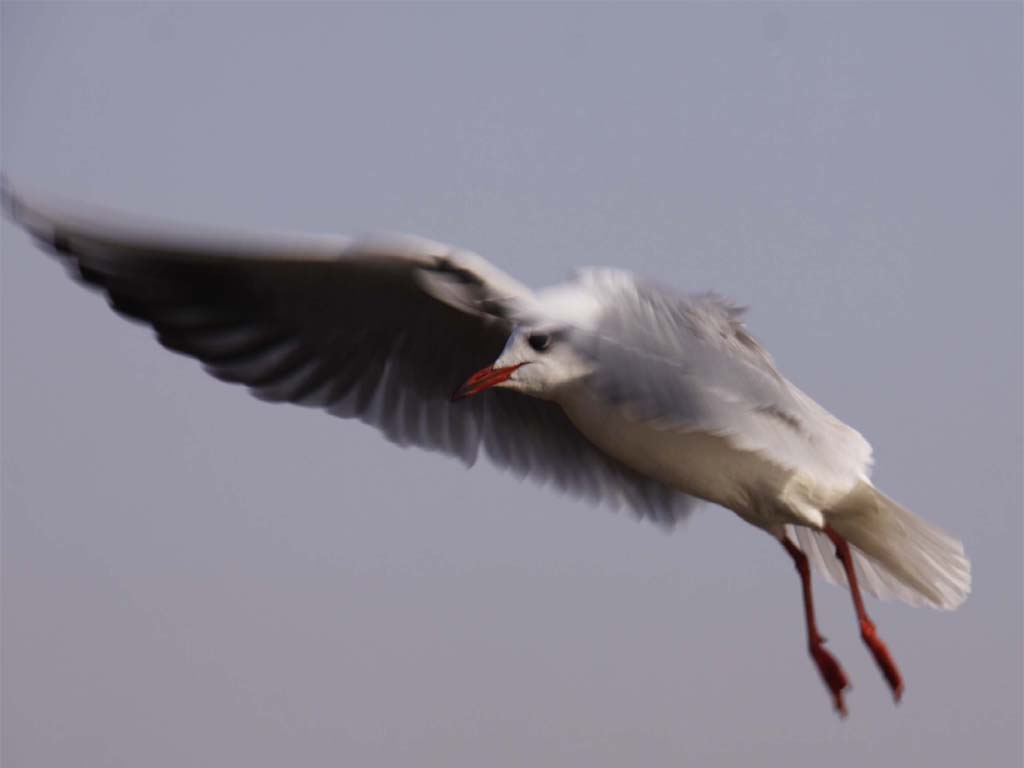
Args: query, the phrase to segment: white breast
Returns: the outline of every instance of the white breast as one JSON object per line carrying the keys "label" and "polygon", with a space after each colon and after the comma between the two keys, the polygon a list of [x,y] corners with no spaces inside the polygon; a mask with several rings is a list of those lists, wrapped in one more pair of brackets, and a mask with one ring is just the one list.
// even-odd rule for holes
{"label": "white breast", "polygon": [[846,491],[819,488],[806,475],[770,462],[759,453],[739,449],[726,437],[705,432],[663,428],[631,419],[623,409],[609,405],[597,399],[583,387],[576,387],[558,400],[575,426],[598,447],[633,469],[683,492],[729,508],[753,524],[773,530],[786,523],[822,525],[823,519],[819,510]]}

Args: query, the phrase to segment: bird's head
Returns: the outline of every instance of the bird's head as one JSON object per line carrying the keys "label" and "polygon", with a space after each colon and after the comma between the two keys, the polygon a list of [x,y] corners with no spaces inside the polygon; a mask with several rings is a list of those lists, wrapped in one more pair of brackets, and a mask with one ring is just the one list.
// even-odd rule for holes
{"label": "bird's head", "polygon": [[510,336],[502,352],[494,362],[471,376],[453,394],[452,401],[475,395],[492,387],[510,389],[543,399],[555,399],[559,391],[590,374],[590,366],[574,350],[568,339],[568,329],[553,327],[531,327],[519,326]]}

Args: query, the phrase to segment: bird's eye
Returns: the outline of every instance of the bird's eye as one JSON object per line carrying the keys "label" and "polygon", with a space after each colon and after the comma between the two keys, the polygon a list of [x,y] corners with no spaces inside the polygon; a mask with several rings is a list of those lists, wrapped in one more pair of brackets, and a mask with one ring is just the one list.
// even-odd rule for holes
{"label": "bird's eye", "polygon": [[532,349],[539,352],[545,351],[551,346],[551,338],[549,334],[539,333],[529,335],[528,342]]}

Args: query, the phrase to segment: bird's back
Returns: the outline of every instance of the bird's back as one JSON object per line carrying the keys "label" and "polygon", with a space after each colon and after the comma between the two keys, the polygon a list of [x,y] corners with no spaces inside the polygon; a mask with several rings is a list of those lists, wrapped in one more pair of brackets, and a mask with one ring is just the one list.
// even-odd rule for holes
{"label": "bird's back", "polygon": [[737,449],[756,453],[781,468],[805,474],[830,487],[847,491],[870,472],[871,447],[858,432],[839,420],[781,376],[769,355],[744,328],[741,308],[714,294],[682,296],[615,270],[589,270],[580,274],[574,289],[587,299],[577,299],[577,305],[592,307],[586,321],[578,324],[571,340],[593,369],[587,383],[594,396],[623,410],[633,420],[661,430],[706,433],[722,437]]}

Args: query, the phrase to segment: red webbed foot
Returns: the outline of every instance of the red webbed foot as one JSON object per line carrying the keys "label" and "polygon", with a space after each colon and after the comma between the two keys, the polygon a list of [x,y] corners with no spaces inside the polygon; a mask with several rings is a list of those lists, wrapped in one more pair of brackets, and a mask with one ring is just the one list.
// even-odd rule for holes
{"label": "red webbed foot", "polygon": [[870,620],[862,619],[860,623],[861,637],[871,652],[878,666],[882,672],[894,696],[894,700],[898,703],[901,698],[904,686],[900,673],[885,644],[877,635],[874,625]]}
{"label": "red webbed foot", "polygon": [[845,672],[836,658],[823,647],[823,639],[809,645],[809,651],[823,680],[831,693],[836,711],[844,718],[847,714],[843,694],[844,690],[850,686]]}

